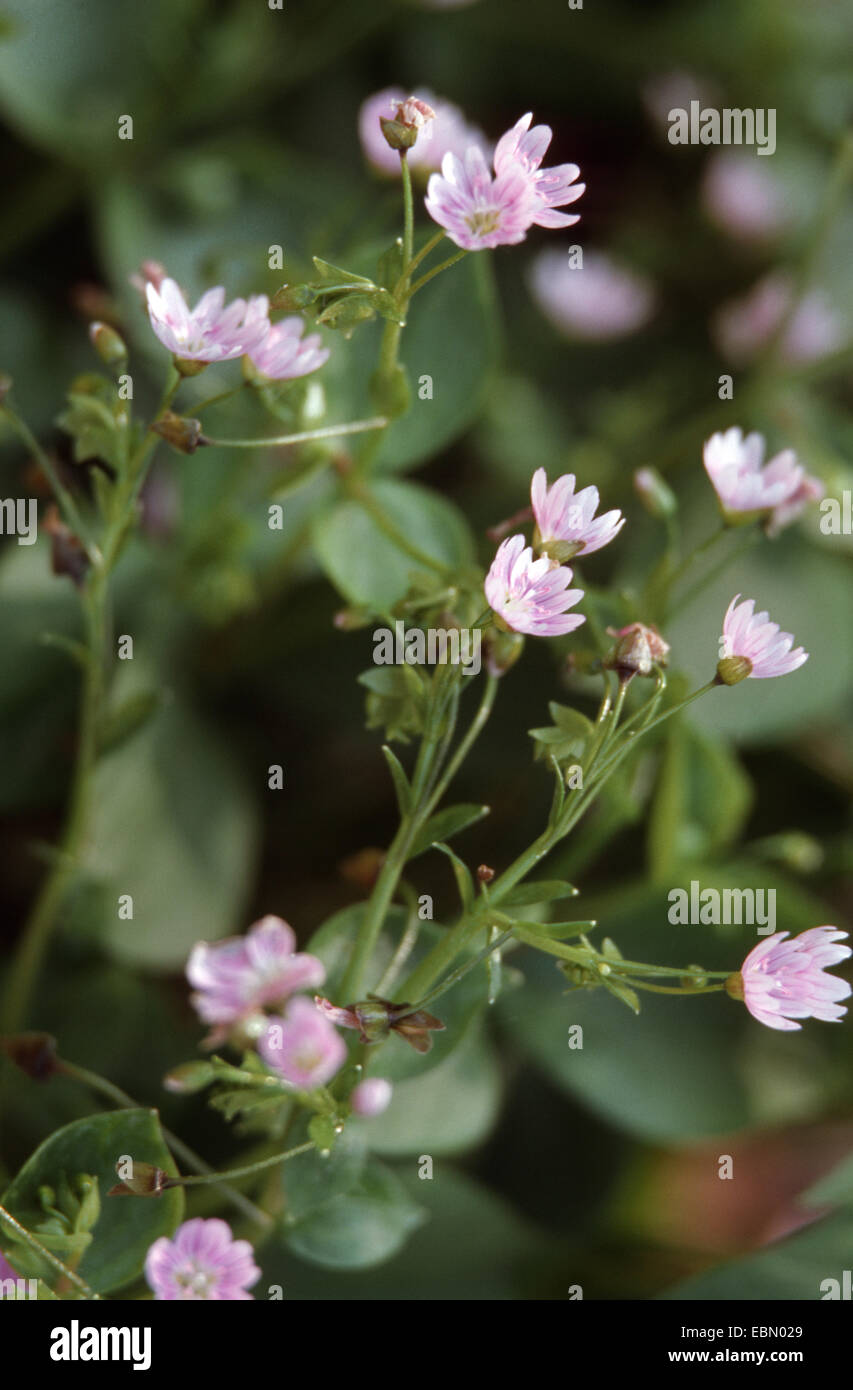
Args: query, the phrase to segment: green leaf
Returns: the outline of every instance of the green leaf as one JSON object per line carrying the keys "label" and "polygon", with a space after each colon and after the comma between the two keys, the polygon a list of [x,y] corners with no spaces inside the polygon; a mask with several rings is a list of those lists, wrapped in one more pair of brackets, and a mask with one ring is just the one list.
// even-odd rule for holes
{"label": "green leaf", "polygon": [[390,1258],[402,1248],[408,1237],[426,1218],[426,1213],[413,1201],[394,1173],[376,1160],[370,1160],[363,1170],[356,1184],[345,1193],[334,1196],[288,1229],[286,1244],[295,1254],[308,1261],[333,1269],[364,1269]]}
{"label": "green leaf", "polygon": [[590,720],[578,711],[551,701],[548,708],[555,725],[529,730],[530,735],[535,741],[535,757],[555,759],[558,764],[575,763],[581,759],[594,734],[594,727]]}
{"label": "green leaf", "polygon": [[850,1252],[853,1247],[853,1212],[848,1208],[814,1224],[786,1239],[774,1241],[768,1248],[712,1269],[666,1291],[661,1298],[677,1301],[707,1300],[722,1301],[770,1300],[821,1300],[828,1295],[827,1280],[834,1279],[841,1286],[844,1269],[850,1270]]}
{"label": "green leaf", "polygon": [[[379,612],[386,612],[409,591],[411,573],[423,570],[426,566],[403,549],[357,501],[346,500],[321,513],[314,524],[313,537],[317,558],[328,577],[348,601],[368,606]],[[439,495],[415,484],[379,478],[371,484],[372,493],[399,533],[440,564],[451,568],[469,562],[472,552],[472,543],[467,524],[455,506]]]}
{"label": "green leaf", "polygon": [[502,898],[500,903],[501,909],[511,909],[532,904],[539,904],[577,896],[579,891],[575,886],[563,880],[544,880],[542,881],[529,881],[518,885]]}
{"label": "green leaf", "polygon": [[427,700],[427,681],[418,669],[406,664],[399,666],[378,666],[361,674],[357,680],[370,691],[366,699],[367,728],[382,728],[387,738],[408,743],[410,733],[416,735],[423,731]]}
{"label": "green leaf", "polygon": [[127,697],[122,703],[108,713],[101,731],[99,743],[101,752],[114,748],[128,739],[141,728],[153,714],[160,704],[161,696],[158,691],[141,691]]}
{"label": "green leaf", "polygon": [[116,1184],[116,1163],[125,1156],[157,1166],[173,1176],[177,1170],[161,1136],[156,1110],[119,1110],[80,1119],[55,1132],[30,1157],[2,1197],[2,1204],[28,1229],[38,1221],[41,1208],[38,1190],[46,1185],[55,1189],[63,1177],[67,1180],[81,1172],[97,1177],[101,1212],[92,1232],[93,1237],[78,1267],[79,1274],[96,1292],[103,1293],[124,1287],[140,1275],[149,1246],[161,1236],[171,1236],[183,1217],[184,1197],[180,1189],[170,1189],[158,1198],[107,1197],[108,1190]]}
{"label": "green leaf", "polygon": [[651,875],[656,882],[670,882],[682,865],[698,859],[709,860],[737,838],[749,812],[752,800],[751,784],[735,756],[722,743],[680,720],[671,731],[667,740],[649,819],[648,850]]}
{"label": "green leaf", "polygon": [[[191,945],[199,939],[213,940],[242,928],[245,903],[253,869],[256,822],[252,802],[227,749],[187,710],[174,701],[162,708],[133,739],[106,755],[99,763],[94,777],[93,816],[85,868],[102,887],[102,942],[117,958],[137,964],[182,969]],[[133,920],[118,919],[117,907],[120,894],[133,897]]]}
{"label": "green leaf", "polygon": [[383,745],[382,751],[388,765],[394,784],[398,807],[401,817],[408,815],[411,804],[411,788],[403,768],[399,760],[388,745]]}
{"label": "green leaf", "polygon": [[[318,1149],[297,1156],[283,1165],[282,1172],[286,1225],[291,1226],[303,1221],[339,1197],[347,1195],[360,1183],[367,1158],[366,1133],[351,1121],[340,1136],[333,1136],[334,1143],[317,1146],[329,1148],[328,1156],[323,1157]],[[329,1118],[315,1115],[308,1126],[313,1138],[317,1127],[314,1122]]]}
{"label": "green leaf", "polygon": [[[502,1095],[501,1071],[493,1050],[484,1038],[482,1027],[470,1028],[464,1041],[446,1060],[423,1075],[396,1082],[391,1104],[384,1114],[370,1121],[368,1135],[371,1149],[381,1155],[395,1157],[428,1153],[435,1157],[462,1152],[484,1141],[496,1122]],[[377,1059],[376,1074],[382,1073],[382,1059]]]}
{"label": "green leaf", "polygon": [[467,912],[471,910],[474,904],[475,891],[472,877],[468,868],[449,846],[437,841],[434,847],[448,857],[451,862],[463,909]]}
{"label": "green leaf", "polygon": [[438,812],[430,818],[415,839],[409,852],[409,859],[416,858],[436,843],[445,841],[488,815],[490,810],[488,806],[469,804],[459,804]]}
{"label": "green leaf", "polygon": [[849,1155],[803,1194],[801,1199],[806,1205],[818,1207],[839,1205],[853,1206],[853,1156]]}
{"label": "green leaf", "polygon": [[58,425],[73,438],[73,455],[76,463],[99,458],[118,470],[122,457],[122,433],[117,416],[128,409],[124,403],[118,401],[113,384],[104,378],[92,375],[78,381],[77,389],[72,389],[68,396],[69,406],[57,419]]}
{"label": "green leaf", "polygon": [[348,284],[365,286],[373,288],[375,283],[368,278],[352,273],[314,255],[312,259],[315,267],[323,280],[332,282],[336,284]]}

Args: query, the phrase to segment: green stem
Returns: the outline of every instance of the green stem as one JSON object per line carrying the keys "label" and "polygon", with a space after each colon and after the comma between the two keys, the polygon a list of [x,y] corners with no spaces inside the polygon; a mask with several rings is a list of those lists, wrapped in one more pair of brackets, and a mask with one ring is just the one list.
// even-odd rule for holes
{"label": "green stem", "polygon": [[469,253],[465,250],[460,250],[436,267],[432,269],[420,278],[411,286],[410,293],[410,298],[414,297],[415,294],[436,276],[460,261],[464,257]]}
{"label": "green stem", "polygon": [[309,1141],[287,1151],[242,1167],[226,1171],[178,1178],[169,1178],[164,1185],[166,1188],[196,1186],[214,1183],[220,1185],[223,1181],[247,1176],[282,1163],[296,1156],[315,1150],[315,1145]]}
{"label": "green stem", "polygon": [[404,212],[404,230],[403,245],[404,265],[412,259],[413,249],[414,214],[411,175],[408,163],[408,153],[406,149],[400,149],[400,158],[403,190]]}
{"label": "green stem", "polygon": [[[107,1079],[94,1072],[59,1058],[58,1065],[61,1072],[78,1081],[110,1100],[120,1108],[138,1109],[143,1107],[136,1100]],[[216,1177],[215,1170],[177,1136],[161,1124],[160,1128],[166,1143],[183,1164],[196,1173],[207,1175],[211,1181]],[[226,1183],[218,1181],[216,1185],[235,1209],[263,1228],[270,1229],[274,1223],[268,1214]]]}
{"label": "green stem", "polygon": [[498,677],[488,674],[479,708],[469,728],[457,748],[440,781],[431,796],[426,808],[427,817],[444,796],[451,782],[482,731],[492,712],[498,688]]}
{"label": "green stem", "polygon": [[12,1233],[16,1239],[27,1245],[83,1294],[86,1300],[100,1300],[100,1295],[94,1292],[86,1282],[47,1248],[28,1230],[15,1219],[4,1207],[0,1205],[0,1224]]}
{"label": "green stem", "polygon": [[722,984],[703,987],[679,987],[655,985],[639,981],[632,977],[630,982],[631,987],[643,991],[662,994],[687,996],[704,994],[723,991],[726,987]]}
{"label": "green stem", "polygon": [[376,417],[366,420],[353,422],[343,425],[323,427],[318,429],[285,435],[258,439],[220,439],[203,436],[201,441],[208,446],[239,448],[252,448],[286,446],[381,430],[387,427],[388,421],[385,417]]}
{"label": "green stem", "polygon": [[428,240],[418,253],[404,266],[401,278],[395,290],[395,295],[410,278],[413,271],[440,243],[446,237],[444,230],[438,232]]}
{"label": "green stem", "polygon": [[0,416],[5,418],[13,430],[30,451],[47,478],[63,513],[65,521],[84,545],[88,557],[94,564],[98,557],[97,548],[88,537],[88,533],[74,499],[61,480],[52,460],[25,423],[7,403],[0,407]]}

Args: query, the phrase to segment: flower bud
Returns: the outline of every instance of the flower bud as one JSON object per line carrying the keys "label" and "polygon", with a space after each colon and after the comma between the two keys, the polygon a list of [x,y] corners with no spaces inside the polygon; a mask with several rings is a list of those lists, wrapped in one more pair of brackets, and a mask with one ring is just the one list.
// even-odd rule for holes
{"label": "flower bud", "polygon": [[392,1085],[387,1079],[377,1077],[365,1079],[356,1086],[350,1096],[350,1104],[354,1114],[367,1118],[372,1118],[381,1114],[387,1109],[392,1097]]}
{"label": "flower bud", "polygon": [[635,471],[633,480],[635,489],[645,508],[651,515],[661,519],[673,516],[677,510],[677,500],[672,490],[655,468],[645,467]]}
{"label": "flower bud", "polygon": [[0,1050],[30,1079],[38,1081],[49,1080],[60,1068],[56,1048],[56,1039],[47,1033],[39,1032],[28,1032],[0,1039]]}
{"label": "flower bud", "polygon": [[416,144],[420,130],[430,121],[435,118],[435,112],[428,104],[414,97],[410,97],[398,104],[394,119],[380,118],[380,125],[386,141],[391,148],[398,151],[408,150]]}
{"label": "flower bud", "polygon": [[516,662],[521,657],[524,645],[523,635],[508,630],[504,631],[496,624],[484,632],[485,663],[489,674],[496,677],[503,676]]}
{"label": "flower bud", "polygon": [[743,1001],[745,997],[744,984],[743,977],[741,972],[736,972],[727,977],[724,983],[725,992],[733,999],[739,1001]]}
{"label": "flower bud", "polygon": [[477,868],[477,878],[480,883],[489,884],[495,877],[495,870],[487,865],[483,864]]}
{"label": "flower bud", "polygon": [[746,656],[730,656],[718,661],[716,683],[732,686],[749,677],[753,668],[753,663]]}
{"label": "flower bud", "polygon": [[69,577],[78,589],[82,587],[90,565],[89,559],[81,542],[62,520],[56,504],[51,504],[46,511],[42,525],[51,539],[51,568],[55,575]]}
{"label": "flower bud", "polygon": [[637,622],[618,630],[607,628],[608,634],[618,639],[616,645],[603,661],[605,667],[616,671],[623,681],[635,675],[651,676],[656,666],[666,666],[670,647],[654,626]]}
{"label": "flower bud", "polygon": [[173,448],[185,454],[191,454],[204,442],[201,433],[201,421],[184,417],[168,410],[151,426],[152,431],[164,438]]}
{"label": "flower bud", "polygon": [[97,320],[89,325],[89,337],[102,362],[109,366],[118,366],[126,362],[128,354],[126,345],[118,333],[106,323]]}

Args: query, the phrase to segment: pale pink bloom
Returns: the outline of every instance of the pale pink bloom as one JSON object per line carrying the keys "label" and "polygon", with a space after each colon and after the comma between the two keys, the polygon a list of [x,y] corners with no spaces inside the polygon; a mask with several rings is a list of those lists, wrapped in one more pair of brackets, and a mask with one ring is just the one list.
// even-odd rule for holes
{"label": "pale pink bloom", "polygon": [[532,113],[528,113],[498,140],[494,157],[494,168],[498,176],[509,171],[514,166],[521,167],[530,178],[544,205],[533,220],[536,224],[551,229],[573,225],[580,220],[579,215],[565,214],[554,210],[558,207],[575,202],[585,192],[585,185],[576,183],[581,169],[575,164],[567,164],[541,169],[541,165],[552,139],[552,129],[546,125],[538,125],[531,129]]}
{"label": "pale pink bloom", "polygon": [[762,435],[753,432],[744,437],[742,430],[734,426],[727,431],[715,433],[703,446],[703,463],[717,494],[724,514],[757,513],[770,510],[790,501],[802,486],[806,475],[793,450],[783,450],[764,465],[765,442]]}
{"label": "pale pink bloom", "polygon": [[517,535],[502,541],[485,581],[485,595],[491,607],[512,631],[539,636],[556,636],[571,632],[586,620],[581,614],[568,614],[566,610],[576,605],[583,597],[583,590],[567,588],[572,580],[572,569],[556,565],[546,556],[534,560],[532,548],[526,547],[523,535]]}
{"label": "pale pink bloom", "polygon": [[286,318],[271,326],[269,332],[257,348],[253,349],[249,355],[254,367],[265,377],[275,380],[293,379],[304,376],[318,369],[328,360],[331,351],[323,346],[320,334],[313,334],[303,338],[305,323],[299,315]]}
{"label": "pale pink bloom", "polygon": [[586,253],[582,266],[572,267],[565,252],[548,248],[533,261],[529,278],[532,294],[542,312],[558,331],[570,337],[586,341],[605,341],[625,336],[639,329],[649,320],[655,305],[654,289],[646,278],[619,266],[602,253]]}
{"label": "pale pink bloom", "polygon": [[241,1301],[254,1299],[246,1290],[260,1278],[261,1271],[254,1262],[252,1245],[246,1240],[235,1240],[227,1223],[219,1218],[195,1218],[183,1223],[172,1238],[161,1237],[150,1246],[145,1261],[145,1277],[157,1301]]}
{"label": "pale pink bloom", "polygon": [[359,134],[365,158],[379,172],[399,178],[401,170],[399,153],[389,146],[382,131],[379,118],[395,119],[399,108],[413,98],[431,108],[435,114],[419,131],[416,143],[407,153],[409,169],[430,172],[440,169],[444,155],[450,152],[462,157],[472,144],[485,148],[485,139],[479,130],[468,124],[461,110],[450,102],[436,96],[426,89],[419,89],[412,95],[394,86],[376,93],[364,102],[359,113]]}
{"label": "pale pink bloom", "polygon": [[259,347],[270,330],[267,295],[252,296],[248,301],[238,298],[226,306],[224,288],[220,286],[206,292],[191,311],[176,281],[166,277],[157,289],[150,281],[146,287],[146,300],[152,328],[161,343],[180,359],[207,362],[219,362],[234,359]]}
{"label": "pale pink bloom", "polygon": [[315,1006],[329,1021],[340,1027],[360,1030],[362,1026],[354,1007],[342,1007],[333,1005],[329,999],[315,994],[314,999]]}
{"label": "pale pink bloom", "polygon": [[326,1084],[340,1068],[347,1056],[347,1048],[334,1027],[307,998],[297,997],[289,1003],[284,1017],[270,1017],[267,1021],[267,1028],[258,1041],[258,1050],[263,1059],[289,1083],[303,1090],[310,1090]]}
{"label": "pale pink bloom", "polygon": [[538,468],[533,476],[531,486],[531,501],[538,534],[536,543],[540,549],[552,542],[566,542],[576,547],[577,552],[590,553],[609,543],[618,533],[625,521],[619,510],[612,510],[595,519],[595,513],[599,505],[599,494],[596,486],[589,486],[576,493],[575,474],[562,475],[549,489],[545,468]]}
{"label": "pale pink bloom", "polygon": [[387,1109],[390,1103],[393,1089],[391,1084],[386,1078],[368,1078],[356,1085],[349,1098],[352,1112],[362,1117],[372,1118],[381,1114]]}
{"label": "pale pink bloom", "polygon": [[277,1004],[297,991],[322,985],[326,971],[318,958],[306,953],[297,953],[295,933],[286,922],[276,916],[266,916],[251,927],[245,936],[231,938],[211,944],[200,942],[192,950],[186,968],[187,978],[196,991],[192,996],[192,1002],[203,1022],[216,1025],[231,1025],[267,1005]]}
{"label": "pale pink bloom", "polygon": [[780,183],[766,167],[765,161],[753,155],[727,151],[713,155],[706,166],[701,193],[703,205],[708,215],[716,225],[736,238],[748,241],[762,241],[776,236],[786,228],[790,220]]}
{"label": "pale pink bloom", "polygon": [[797,669],[807,661],[808,655],[801,646],[792,650],[794,639],[792,634],[780,631],[779,624],[770,621],[768,612],[755,613],[755,600],[750,599],[738,605],[739,593],[732,601],[726,613],[723,626],[723,647],[726,659],[739,658],[748,662],[751,668],[746,674],[751,678],[767,678],[781,676]]}
{"label": "pale pink bloom", "polygon": [[441,174],[433,173],[429,181],[425,206],[431,217],[440,225],[455,244],[467,250],[478,250],[519,243],[524,240],[530,227],[545,206],[532,181],[519,164],[513,162],[493,178],[482,150],[477,146],[470,146],[462,160],[452,153],[446,154],[442,162]]}
{"label": "pale pink bloom", "polygon": [[[712,321],[712,332],[721,351],[735,362],[747,362],[757,354],[773,337],[790,308],[794,291],[790,280],[780,275],[769,275],[753,287],[745,297],[722,306]],[[780,347],[781,359],[792,366],[813,361],[844,346],[849,336],[841,319],[825,295],[819,291],[811,291],[800,300],[784,332]]]}
{"label": "pale pink bloom", "polygon": [[741,970],[743,1000],[753,1017],[770,1028],[787,1031],[801,1029],[795,1019],[811,1017],[824,1021],[839,1021],[848,1009],[837,1001],[851,996],[851,983],[827,973],[827,968],[851,956],[851,947],[835,944],[846,939],[848,934],[831,925],[812,928],[789,940],[787,932],[776,933],[762,940],[748,955]]}
{"label": "pale pink bloom", "polygon": [[798,517],[809,503],[821,499],[825,493],[824,483],[812,476],[806,475],[797,490],[782,503],[775,507],[769,519],[766,529],[768,536],[775,537]]}

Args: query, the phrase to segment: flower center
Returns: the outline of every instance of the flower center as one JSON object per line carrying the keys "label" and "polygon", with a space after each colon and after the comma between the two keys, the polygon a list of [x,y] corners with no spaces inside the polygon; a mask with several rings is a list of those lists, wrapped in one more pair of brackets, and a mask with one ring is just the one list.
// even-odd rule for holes
{"label": "flower center", "polygon": [[186,1291],[185,1296],[193,1295],[201,1299],[207,1299],[215,1283],[215,1278],[210,1272],[206,1272],[193,1262],[188,1262],[183,1268],[176,1273],[175,1281],[180,1288]]}
{"label": "flower center", "polygon": [[472,213],[466,220],[468,228],[474,235],[485,236],[497,230],[499,226],[499,211],[495,209],[487,209]]}

